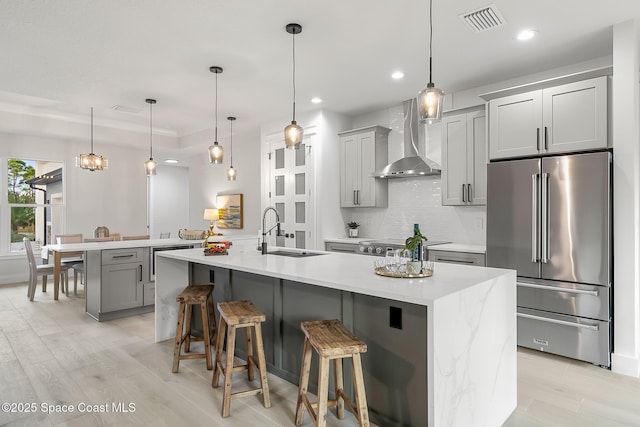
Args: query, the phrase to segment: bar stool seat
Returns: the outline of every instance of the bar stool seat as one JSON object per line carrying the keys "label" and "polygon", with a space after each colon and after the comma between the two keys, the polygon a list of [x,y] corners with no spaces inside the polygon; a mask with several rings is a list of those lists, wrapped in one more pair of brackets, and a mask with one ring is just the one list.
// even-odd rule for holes
{"label": "bar stool seat", "polygon": [[[370,426],[368,412],[360,354],[367,351],[367,344],[355,336],[337,319],[301,322],[301,328],[305,335],[303,355],[295,417],[295,424],[299,426],[303,421],[305,409],[308,411],[316,426],[326,426],[326,416],[328,407],[337,406],[337,415],[339,419],[344,419],[344,403],[354,413],[360,426]],[[311,404],[307,395],[312,352],[314,348],[319,355],[319,365],[317,402]],[[352,361],[354,389],[356,402],[355,405],[344,392],[342,360],[350,357]],[[328,400],[330,360],[334,360],[335,388],[335,399]]]}
{"label": "bar stool seat", "polygon": [[[217,388],[219,384],[219,378],[221,374],[225,377],[224,386],[222,416],[227,418],[230,414],[230,407],[231,399],[254,395],[262,393],[264,406],[267,408],[271,407],[267,377],[266,362],[264,352],[261,323],[266,321],[266,316],[261,312],[249,301],[230,301],[228,302],[221,302],[217,304],[220,315],[220,324],[216,344],[215,367],[212,380],[212,387]],[[234,372],[247,371],[249,381],[254,381],[253,368],[259,369],[261,387],[232,393],[232,376]],[[247,357],[246,364],[234,366],[234,357],[236,333],[236,328],[244,328]],[[253,355],[252,333],[251,327],[255,332],[255,342],[257,358]],[[225,361],[222,360],[222,350],[225,340],[226,332],[226,354]]]}
{"label": "bar stool seat", "polygon": [[[213,285],[192,285],[185,288],[175,299],[179,304],[172,373],[179,372],[179,361],[185,359],[190,359],[205,358],[207,369],[212,371],[211,343],[214,339],[216,330],[216,323],[213,306]],[[192,309],[193,305],[199,305],[201,310],[203,333],[203,337],[194,337],[191,333],[191,325]],[[204,342],[204,353],[190,353],[190,343],[198,341]],[[184,352],[188,354],[183,354],[181,349],[184,342]]]}

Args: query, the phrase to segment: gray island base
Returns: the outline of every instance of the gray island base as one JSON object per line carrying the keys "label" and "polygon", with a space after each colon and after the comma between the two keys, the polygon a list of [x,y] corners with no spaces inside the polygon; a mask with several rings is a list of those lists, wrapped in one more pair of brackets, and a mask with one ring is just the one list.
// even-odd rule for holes
{"label": "gray island base", "polygon": [[[516,407],[516,272],[509,270],[436,263],[434,276],[421,279],[396,279],[374,275],[372,258],[354,254],[323,253],[317,256],[297,257],[262,255],[256,251],[236,251],[227,256],[205,256],[200,249],[158,252],[156,262],[155,326],[157,342],[174,338],[178,306],[174,298],[186,285],[215,283],[214,296],[216,301],[249,299],[264,313],[268,319],[263,326],[264,344],[269,372],[298,384],[303,340],[300,323],[307,320],[339,319],[360,338],[367,342],[368,351],[362,355],[367,397],[371,420],[378,425],[445,426],[501,426]],[[317,366],[312,366],[311,379],[317,379]],[[318,385],[310,384],[311,391]]]}

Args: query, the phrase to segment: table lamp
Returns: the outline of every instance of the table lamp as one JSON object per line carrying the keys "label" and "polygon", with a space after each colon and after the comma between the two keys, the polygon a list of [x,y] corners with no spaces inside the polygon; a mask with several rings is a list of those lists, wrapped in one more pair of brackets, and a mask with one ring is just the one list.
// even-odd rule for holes
{"label": "table lamp", "polygon": [[204,219],[210,221],[208,237],[213,236],[215,235],[213,231],[214,227],[214,221],[220,218],[219,217],[218,209],[214,208],[210,208],[212,209],[205,209],[204,212]]}

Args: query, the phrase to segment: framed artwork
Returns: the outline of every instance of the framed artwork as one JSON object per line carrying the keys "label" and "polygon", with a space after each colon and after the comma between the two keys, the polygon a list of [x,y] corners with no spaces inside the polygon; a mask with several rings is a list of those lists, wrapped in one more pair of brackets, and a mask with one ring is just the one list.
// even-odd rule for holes
{"label": "framed artwork", "polygon": [[216,195],[216,206],[218,210],[219,218],[216,224],[218,228],[243,229],[243,215],[242,194],[225,194],[225,195]]}

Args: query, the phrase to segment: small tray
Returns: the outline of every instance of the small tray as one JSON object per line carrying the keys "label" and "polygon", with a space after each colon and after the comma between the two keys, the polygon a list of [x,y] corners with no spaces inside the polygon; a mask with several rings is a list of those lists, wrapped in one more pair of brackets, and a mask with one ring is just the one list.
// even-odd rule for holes
{"label": "small tray", "polygon": [[399,278],[420,278],[429,277],[433,275],[433,270],[427,270],[426,272],[418,274],[396,273],[392,273],[387,271],[385,267],[379,267],[374,269],[375,274],[382,276],[388,277]]}

